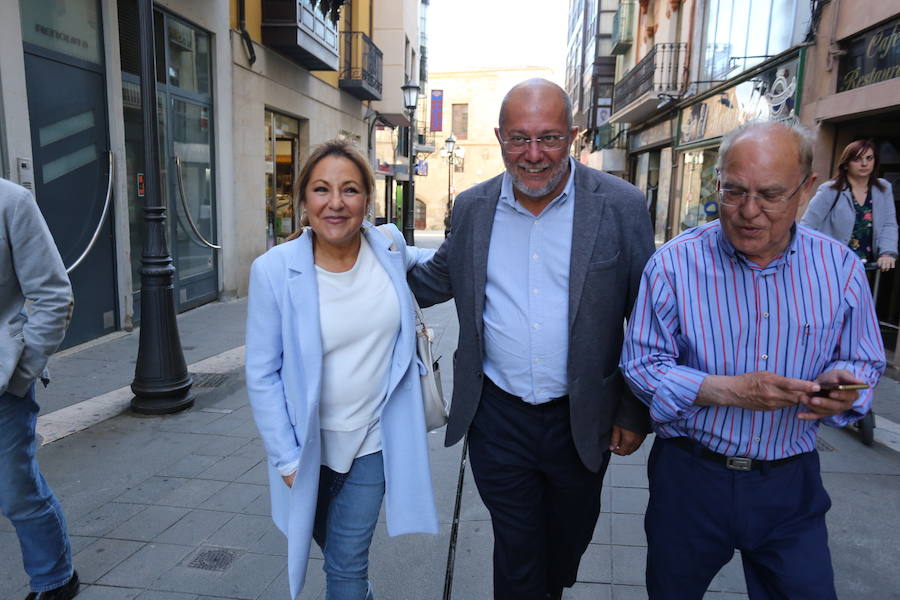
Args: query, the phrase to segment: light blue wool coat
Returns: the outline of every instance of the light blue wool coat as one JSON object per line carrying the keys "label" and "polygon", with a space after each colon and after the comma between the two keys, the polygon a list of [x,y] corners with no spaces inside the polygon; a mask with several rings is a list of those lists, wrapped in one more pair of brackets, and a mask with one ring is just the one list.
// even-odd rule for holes
{"label": "light blue wool coat", "polygon": [[[313,258],[312,235],[305,233],[298,238],[275,247],[256,259],[251,268],[246,337],[246,379],[251,408],[267,453],[273,522],[288,537],[288,571],[291,598],[296,597],[304,585],[314,521],[321,461],[319,411],[322,369],[322,349],[316,273]],[[386,489],[385,502],[388,535],[439,532],[431,480],[420,383],[420,366],[415,349],[415,319],[411,296],[406,281],[406,269],[429,258],[434,252],[406,246],[396,226],[387,226],[395,240],[395,250],[390,250],[391,241],[368,223],[364,223],[364,234],[373,252],[390,277],[398,297],[402,324],[391,355],[383,358],[391,361],[387,398],[379,408]],[[285,485],[277,469],[299,458],[299,467],[292,489]]]}
{"label": "light blue wool coat", "polygon": [[[855,202],[850,189],[846,187],[839,192],[831,187],[834,182],[828,181],[819,186],[818,190],[809,203],[801,223],[836,239],[844,244],[848,243],[852,234],[856,215]],[[896,257],[898,253],[898,229],[891,183],[884,179],[878,179],[884,187],[882,191],[873,185],[871,189],[873,209],[873,243],[875,259],[884,254]]]}

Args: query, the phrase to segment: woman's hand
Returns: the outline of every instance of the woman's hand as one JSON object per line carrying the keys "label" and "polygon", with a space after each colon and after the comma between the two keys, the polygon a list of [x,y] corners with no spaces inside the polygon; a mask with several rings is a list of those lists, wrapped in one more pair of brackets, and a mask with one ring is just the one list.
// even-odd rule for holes
{"label": "woman's hand", "polygon": [[880,256],[877,260],[877,265],[879,269],[883,272],[891,270],[895,267],[896,260],[893,256],[886,254]]}
{"label": "woman's hand", "polygon": [[282,477],[282,478],[284,482],[287,487],[292,488],[296,476],[296,472],[293,473],[289,475],[283,476]]}

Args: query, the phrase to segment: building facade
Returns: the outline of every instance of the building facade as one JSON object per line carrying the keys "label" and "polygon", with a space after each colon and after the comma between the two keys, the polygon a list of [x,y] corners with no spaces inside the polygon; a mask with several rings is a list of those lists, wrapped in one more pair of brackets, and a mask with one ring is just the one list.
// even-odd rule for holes
{"label": "building facade", "polygon": [[[403,113],[399,85],[420,72],[407,64],[422,53],[418,29],[421,0],[158,0],[153,4],[161,199],[167,210],[166,234],[174,268],[176,310],[183,311],[219,298],[245,295],[250,262],[297,228],[293,184],[301,162],[312,147],[335,136],[350,139],[375,161],[375,126],[382,114]],[[32,189],[71,274],[77,304],[65,345],[70,346],[140,323],[140,271],[143,244],[146,162],[144,158],[137,0],[10,0],[5,3],[0,38],[0,175]],[[400,13],[413,53],[389,34],[380,36]]]}
{"label": "building facade", "polygon": [[[879,157],[878,175],[891,182],[896,206],[900,204],[900,7],[895,3],[871,3],[864,0],[834,0],[823,4],[810,46],[805,49],[802,94],[799,104],[800,120],[816,132],[817,144],[814,167],[822,182],[833,177],[843,148],[856,139],[870,139],[876,144]],[[897,343],[897,334],[900,323],[900,278],[895,270],[880,277],[876,306],[889,359],[895,365],[900,364],[900,347]]]}
{"label": "building facade", "polygon": [[[830,178],[844,145],[858,138],[873,138],[881,155],[880,176],[895,182],[900,176],[900,8],[891,3],[871,3],[864,0],[796,0],[747,2],[740,0],[621,0],[618,4],[610,51],[618,57],[610,123],[627,129],[625,167],[620,173],[645,191],[658,245],[687,229],[718,218],[715,165],[722,135],[751,119],[799,122],[811,128],[817,136],[815,168],[822,180]],[[891,273],[880,282],[877,305],[887,348],[894,355],[900,314],[900,280]],[[604,169],[609,150],[594,147],[588,162]]]}
{"label": "building facade", "polygon": [[[490,69],[431,73],[429,80],[431,99],[428,127],[435,139],[436,152],[426,158],[427,177],[420,177],[417,183],[417,201],[422,203],[425,213],[425,229],[444,230],[446,217],[452,210],[453,198],[459,193],[504,171],[504,165],[494,128],[498,126],[499,109],[503,98],[510,88],[522,81],[537,77],[554,80],[555,74],[550,68],[534,67]],[[456,141],[452,161],[447,151],[447,139],[452,135]],[[439,104],[435,104],[435,98],[439,98]]]}

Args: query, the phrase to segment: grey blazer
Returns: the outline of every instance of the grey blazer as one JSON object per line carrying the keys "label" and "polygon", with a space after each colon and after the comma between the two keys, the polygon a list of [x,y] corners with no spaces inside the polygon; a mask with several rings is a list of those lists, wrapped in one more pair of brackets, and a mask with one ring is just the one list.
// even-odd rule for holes
{"label": "grey blazer", "polygon": [[0,394],[6,391],[16,396],[24,396],[36,378],[49,379],[46,369],[48,359],[62,341],[72,313],[73,299],[71,286],[62,260],[44,219],[36,202],[29,191],[7,180],[0,179]]}
{"label": "grey blazer", "polygon": [[[821,185],[809,203],[801,223],[847,244],[851,237],[856,216],[852,192],[846,187],[839,192],[832,187],[833,181],[827,181]],[[878,180],[886,188],[882,191],[873,185],[871,189],[873,210],[873,245],[876,258],[885,254],[896,257],[898,250],[898,227],[895,211],[894,199],[890,182],[884,179]]]}
{"label": "grey blazer", "polygon": [[[575,202],[569,284],[569,322],[568,387],[573,438],[580,457],[587,468],[598,472],[608,449],[612,424],[643,434],[649,431],[648,409],[629,391],[617,367],[622,346],[625,320],[629,316],[639,288],[642,270],[654,247],[651,225],[642,192],[619,178],[577,164],[575,174]],[[483,384],[483,317],[489,243],[502,180],[502,174],[461,193],[453,206],[451,234],[429,262],[416,266],[409,274],[410,287],[423,307],[455,298],[459,323],[459,338],[454,360],[454,384],[451,412],[444,442],[448,447],[463,438],[478,408]]]}

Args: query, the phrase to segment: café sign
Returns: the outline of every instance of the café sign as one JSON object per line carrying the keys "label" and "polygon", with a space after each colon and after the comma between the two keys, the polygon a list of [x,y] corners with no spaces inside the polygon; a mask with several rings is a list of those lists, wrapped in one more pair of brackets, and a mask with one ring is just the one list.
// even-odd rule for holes
{"label": "caf\u00e9 sign", "polygon": [[852,38],[845,44],[846,54],[841,57],[838,74],[837,93],[900,77],[900,19],[895,19],[887,23],[869,30]]}

